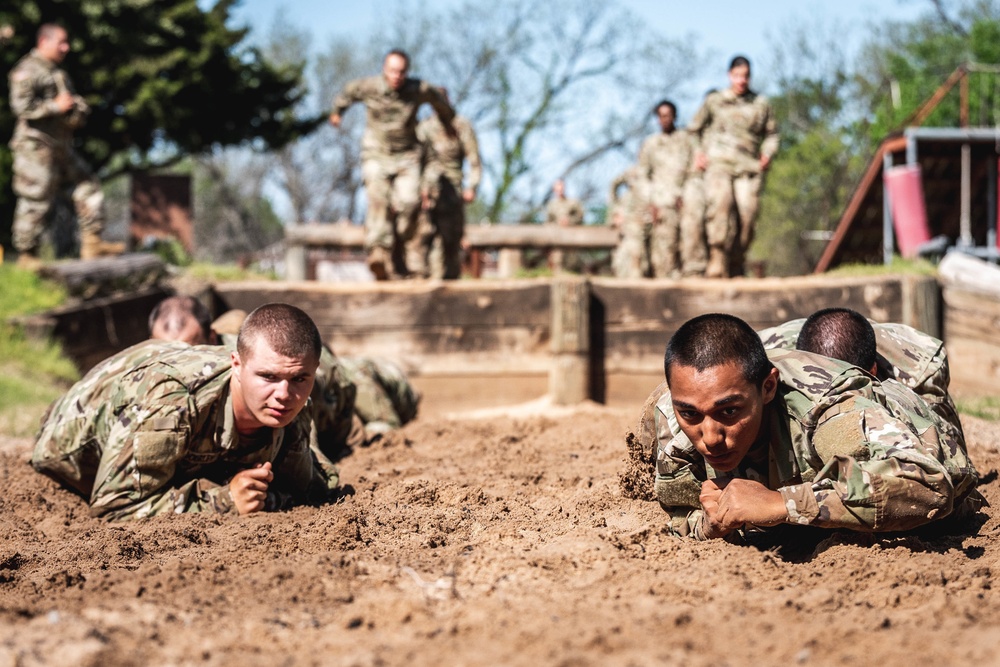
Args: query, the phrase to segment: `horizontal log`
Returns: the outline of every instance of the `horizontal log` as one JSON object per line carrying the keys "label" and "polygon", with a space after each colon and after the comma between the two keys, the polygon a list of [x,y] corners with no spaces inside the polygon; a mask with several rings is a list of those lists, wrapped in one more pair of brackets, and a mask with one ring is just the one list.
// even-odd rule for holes
{"label": "horizontal log", "polygon": [[[465,240],[471,248],[534,248],[605,249],[616,247],[620,235],[614,228],[599,225],[566,227],[544,224],[496,224],[492,225],[467,225],[465,229]],[[327,224],[311,223],[286,227],[285,233],[286,243],[293,245],[334,248],[362,248],[364,243],[364,227],[340,222]]]}
{"label": "horizontal log", "polygon": [[110,295],[119,292],[136,292],[154,287],[166,274],[166,263],[157,255],[150,253],[129,253],[124,255],[84,260],[70,260],[45,264],[39,271],[40,275],[63,285],[70,295],[86,298]]}

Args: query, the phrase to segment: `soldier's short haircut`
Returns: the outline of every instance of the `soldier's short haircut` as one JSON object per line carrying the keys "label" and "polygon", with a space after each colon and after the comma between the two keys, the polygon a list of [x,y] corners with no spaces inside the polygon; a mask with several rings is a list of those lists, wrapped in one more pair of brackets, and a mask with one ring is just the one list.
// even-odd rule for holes
{"label": "soldier's short haircut", "polygon": [[709,368],[730,363],[736,363],[741,369],[744,379],[756,386],[760,386],[773,367],[758,335],[748,324],[739,318],[728,314],[712,313],[696,317],[683,324],[673,335],[667,345],[664,360],[665,377],[669,386],[671,368],[677,365],[693,367],[700,372]]}
{"label": "soldier's short haircut", "polygon": [[676,117],[677,109],[675,104],[669,100],[663,99],[654,106],[652,111],[654,115],[658,114],[659,107],[668,106],[672,111]]}
{"label": "soldier's short haircut", "polygon": [[212,317],[207,307],[200,301],[190,296],[173,296],[165,299],[156,304],[149,316],[148,323],[150,336],[152,336],[157,323],[167,332],[181,332],[188,317],[196,320],[206,341],[211,337],[211,329]]}
{"label": "soldier's short haircut", "polygon": [[322,344],[320,335],[314,322],[304,311],[292,305],[283,303],[270,303],[258,307],[247,316],[240,328],[237,341],[237,350],[243,362],[253,357],[253,351],[260,340],[265,341],[272,350],[282,356],[293,358],[311,358],[319,362]]}
{"label": "soldier's short haircut", "polygon": [[411,63],[410,55],[407,52],[400,48],[394,48],[387,52],[383,59],[383,63],[391,56],[395,55],[403,58],[406,64],[406,67],[408,70]]}
{"label": "soldier's short haircut", "polygon": [[737,55],[731,60],[727,71],[731,71],[735,68],[741,66],[746,66],[749,70],[751,67],[750,62],[748,58],[742,55]]}
{"label": "soldier's short haircut", "polygon": [[851,309],[838,307],[819,310],[811,315],[804,324],[797,339],[796,348],[802,350],[845,361],[865,370],[870,370],[876,360],[877,349],[876,336],[871,323],[861,314]]}
{"label": "soldier's short haircut", "polygon": [[52,22],[41,24],[36,35],[36,39],[39,41],[43,39],[49,39],[55,36],[56,33],[61,31],[65,33],[66,29],[62,25]]}

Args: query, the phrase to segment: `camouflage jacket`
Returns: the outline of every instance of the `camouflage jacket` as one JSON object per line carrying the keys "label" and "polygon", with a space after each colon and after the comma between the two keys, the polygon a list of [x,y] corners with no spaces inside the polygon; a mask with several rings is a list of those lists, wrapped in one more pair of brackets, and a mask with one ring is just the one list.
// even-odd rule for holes
{"label": "camouflage jacket", "polygon": [[[942,341],[907,325],[894,323],[882,324],[870,320],[876,335],[876,376],[881,382],[892,378],[910,388],[928,403],[930,407],[955,429],[964,442],[964,436],[957,409],[948,391],[950,373],[946,350]],[[801,318],[758,332],[766,349],[795,349],[799,334],[806,320]]]}
{"label": "camouflage jacket", "polygon": [[237,432],[230,393],[230,355],[223,347],[191,346],[174,342],[148,341],[123,351],[96,367],[48,410],[32,456],[33,467],[90,496],[92,514],[115,520],[140,518],[165,513],[204,512],[236,513],[228,484],[234,473],[271,461],[275,479],[269,487],[266,508],[271,510],[326,499],[339,483],[336,468],[325,458],[310,451],[308,415],[300,415],[285,429],[263,429],[259,437],[244,441]]}
{"label": "camouflage jacket", "polygon": [[436,188],[440,178],[446,178],[459,193],[463,190],[463,164],[467,162],[469,167],[467,188],[476,193],[481,180],[482,169],[477,137],[471,123],[463,116],[456,116],[452,121],[457,137],[450,137],[435,114],[420,122],[417,127],[417,138],[425,148],[423,182],[432,196],[437,196]]}
{"label": "camouflage jacket", "polygon": [[333,101],[333,113],[342,115],[348,107],[357,102],[365,103],[367,111],[366,127],[361,146],[363,158],[391,155],[419,150],[419,146],[416,133],[418,108],[424,103],[430,104],[439,118],[449,124],[455,116],[455,112],[441,90],[420,79],[407,78],[399,90],[393,90],[380,75],[349,81]]}
{"label": "camouflage jacket", "polygon": [[779,141],[774,113],[767,98],[751,91],[739,97],[729,88],[709,94],[687,128],[696,150],[707,154],[710,169],[715,168],[723,169],[732,175],[755,174],[760,173],[759,159],[761,155],[773,156],[778,151]]}
{"label": "camouflage jacket", "polygon": [[689,135],[681,130],[676,130],[668,134],[660,132],[647,138],[643,143],[639,153],[638,164],[643,175],[649,182],[650,199],[658,207],[674,207],[677,199],[681,196],[686,175],[691,159],[692,148]]}
{"label": "camouflage jacket", "polygon": [[672,530],[702,540],[702,512],[699,501],[700,483],[709,478],[735,477],[755,480],[782,494],[788,511],[787,523],[867,531],[905,530],[945,516],[974,488],[979,477],[965,450],[942,425],[942,420],[913,392],[897,382],[880,383],[866,373],[846,363],[805,352],[770,350],[767,354],[781,376],[776,398],[766,406],[760,437],[737,468],[722,475],[711,468],[679,428],[667,390],[655,404],[657,443],[655,490],[659,502],[669,514]]}
{"label": "camouflage jacket", "polygon": [[648,180],[644,178],[638,165],[632,165],[613,180],[610,185],[608,201],[608,219],[612,221],[618,216],[623,224],[636,223],[651,223],[648,211]]}
{"label": "camouflage jacket", "polygon": [[[53,62],[41,56],[34,49],[16,64],[9,74],[10,106],[17,119],[12,145],[21,137],[30,137],[49,142],[69,143],[72,138],[74,129],[82,123],[90,109],[82,97],[76,95],[72,84],[66,73]],[[54,100],[59,93],[65,91],[74,96],[76,107],[68,112],[62,112],[55,104]]]}
{"label": "camouflage jacket", "polygon": [[408,380],[404,372],[395,364],[384,359],[365,357],[338,357],[340,373],[356,387],[355,411],[365,425],[365,430],[371,434],[380,433],[395,429],[415,418],[421,396]]}
{"label": "camouflage jacket", "polygon": [[574,226],[583,224],[583,208],[581,203],[578,199],[552,197],[548,203],[546,209],[546,223],[551,224],[559,224],[565,226]]}

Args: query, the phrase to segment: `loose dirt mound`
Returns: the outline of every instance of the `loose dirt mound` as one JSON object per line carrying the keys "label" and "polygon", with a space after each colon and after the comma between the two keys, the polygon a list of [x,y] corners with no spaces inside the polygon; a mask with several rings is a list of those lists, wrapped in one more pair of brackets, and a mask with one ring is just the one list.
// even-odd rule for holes
{"label": "loose dirt mound", "polygon": [[1000,565],[997,475],[1000,426],[967,420],[973,458],[988,480],[982,489],[993,506],[951,535],[938,531],[881,537],[788,530],[781,538],[749,547],[679,540],[666,534],[657,503],[624,498],[618,481],[625,466],[624,433],[636,427],[637,411],[590,407],[552,417],[512,414],[474,419],[422,419],[376,446],[355,451],[341,462],[343,478],[354,490],[334,505],[232,519],[188,514],[114,526],[90,518],[84,502],[29,469],[27,441],[0,441],[0,665],[321,665],[422,665],[873,664],[995,664],[1000,638],[1000,600],[991,589]]}

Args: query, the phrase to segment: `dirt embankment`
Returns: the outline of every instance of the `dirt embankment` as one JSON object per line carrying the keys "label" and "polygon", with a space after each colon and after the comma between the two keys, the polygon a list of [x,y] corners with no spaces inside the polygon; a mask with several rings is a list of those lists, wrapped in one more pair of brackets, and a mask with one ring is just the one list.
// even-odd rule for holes
{"label": "dirt embankment", "polygon": [[1000,599],[992,589],[1000,569],[999,496],[996,478],[1000,425],[966,420],[973,457],[987,481],[982,490],[993,506],[955,532],[880,537],[789,531],[781,540],[750,546],[683,541],[665,534],[658,505],[622,497],[618,479],[625,466],[624,433],[637,422],[638,411],[589,406],[547,417],[516,413],[473,419],[422,418],[382,444],[355,451],[341,462],[343,478],[353,492],[334,505],[232,519],[191,514],[113,526],[90,518],[84,502],[32,471],[27,463],[29,442],[0,440],[0,665],[428,665],[717,665],[996,664],[1000,635]]}

